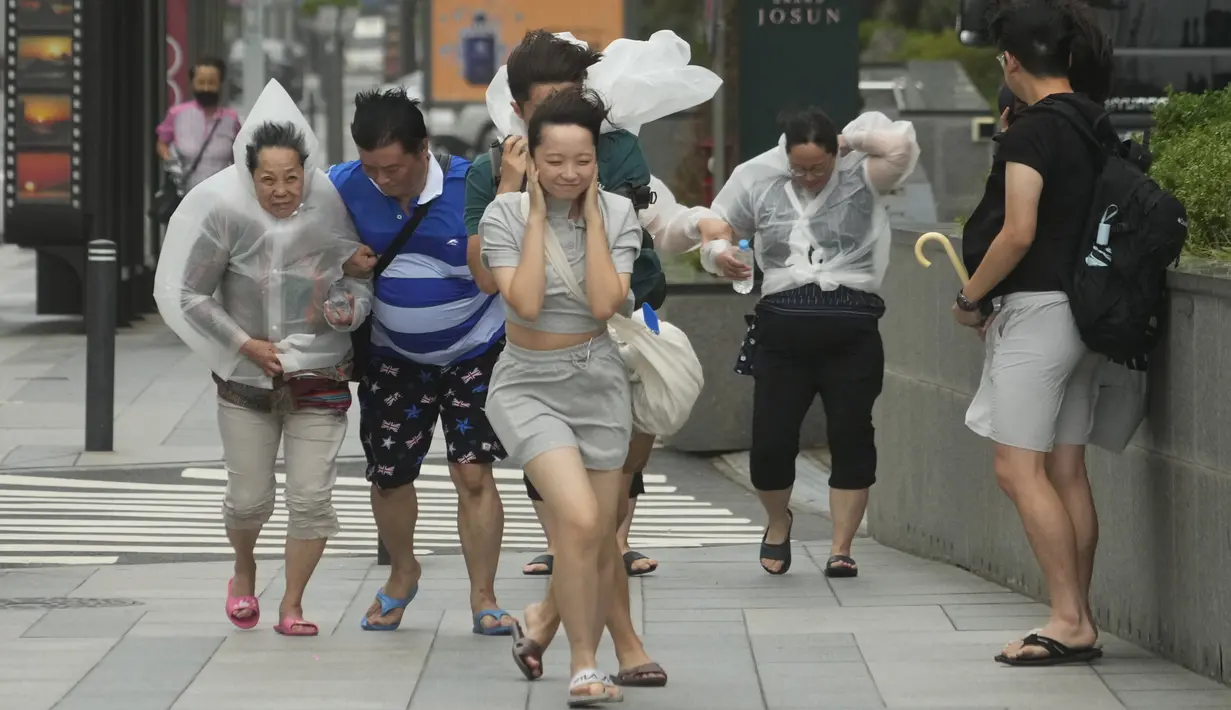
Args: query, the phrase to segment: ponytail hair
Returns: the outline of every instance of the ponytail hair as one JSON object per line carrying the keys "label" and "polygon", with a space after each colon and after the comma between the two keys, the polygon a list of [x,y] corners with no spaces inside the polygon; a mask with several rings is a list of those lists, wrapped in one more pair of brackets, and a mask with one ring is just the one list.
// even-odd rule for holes
{"label": "ponytail hair", "polygon": [[1110,98],[1113,66],[1111,41],[1099,24],[1097,16],[1084,0],[1006,0],[990,22],[992,37],[1000,50],[1008,52],[1018,59],[1028,73],[1041,77],[1067,77],[1075,91],[1086,94],[1094,101],[1103,102]]}

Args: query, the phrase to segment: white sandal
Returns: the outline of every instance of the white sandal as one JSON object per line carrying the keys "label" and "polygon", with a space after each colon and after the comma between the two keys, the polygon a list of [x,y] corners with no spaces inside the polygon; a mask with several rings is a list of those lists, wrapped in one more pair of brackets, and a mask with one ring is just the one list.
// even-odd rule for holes
{"label": "white sandal", "polygon": [[[623,702],[624,697],[609,676],[594,669],[587,669],[579,672],[572,678],[569,687],[568,707],[589,707],[604,704]],[[602,693],[598,695],[580,695],[572,693],[575,689],[600,683],[604,688]]]}

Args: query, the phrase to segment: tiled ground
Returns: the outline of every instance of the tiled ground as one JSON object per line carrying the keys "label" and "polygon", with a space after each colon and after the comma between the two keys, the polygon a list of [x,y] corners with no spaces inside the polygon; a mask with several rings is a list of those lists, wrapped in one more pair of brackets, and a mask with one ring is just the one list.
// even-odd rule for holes
{"label": "tiled ground", "polygon": [[[786,577],[768,577],[756,567],[754,546],[660,551],[660,573],[633,582],[634,614],[650,650],[672,676],[665,690],[629,690],[625,708],[743,710],[982,708],[1079,710],[1231,707],[1231,691],[1114,638],[1104,638],[1107,657],[1091,666],[1019,670],[996,665],[990,657],[1010,637],[1041,623],[1047,608],[961,571],[861,541],[855,549],[864,574],[858,579],[827,582],[797,543],[797,564]],[[469,631],[463,562],[459,557],[425,557],[425,582],[403,629],[393,634],[363,633],[357,623],[384,574],[364,559],[326,559],[310,589],[306,614],[323,628],[317,639],[286,639],[272,633],[268,615],[254,632],[235,631],[223,617],[222,591],[229,572],[225,563],[27,569],[0,572],[0,598],[73,596],[140,600],[136,607],[0,611],[0,705],[8,710],[208,710],[219,708],[354,710],[516,710],[564,707],[566,652],[561,638],[546,657],[548,676],[536,683],[524,682],[510,661],[508,639],[474,637]],[[543,582],[518,575],[520,557],[509,553],[498,588],[503,605],[516,611],[540,594]],[[265,608],[274,611],[282,589],[277,566],[262,569]],[[827,545],[802,546],[823,560]],[[615,664],[605,641],[604,663]]]}

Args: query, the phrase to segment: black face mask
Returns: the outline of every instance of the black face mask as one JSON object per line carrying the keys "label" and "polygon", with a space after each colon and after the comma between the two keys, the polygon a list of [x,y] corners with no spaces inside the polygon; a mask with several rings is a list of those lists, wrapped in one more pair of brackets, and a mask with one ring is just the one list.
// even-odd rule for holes
{"label": "black face mask", "polygon": [[211,108],[217,105],[219,101],[219,92],[213,91],[194,91],[194,99],[203,107],[207,108]]}

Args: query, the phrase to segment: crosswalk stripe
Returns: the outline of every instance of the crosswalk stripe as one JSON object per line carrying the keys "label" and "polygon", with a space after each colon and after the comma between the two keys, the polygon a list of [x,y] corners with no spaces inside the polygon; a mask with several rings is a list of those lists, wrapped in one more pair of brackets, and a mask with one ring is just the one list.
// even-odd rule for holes
{"label": "crosswalk stripe", "polygon": [[[178,477],[158,483],[75,477],[52,477],[0,474],[0,567],[39,564],[113,565],[126,555],[170,555],[185,559],[229,555],[231,551],[219,517],[227,476],[225,469],[186,467]],[[691,547],[759,542],[762,530],[750,520],[681,492],[662,475],[646,474],[646,493],[640,497],[629,542],[636,548]],[[421,508],[416,531],[417,554],[426,555],[460,546],[456,528],[457,498],[446,465],[424,464],[416,487]],[[342,531],[328,543],[326,555],[373,555],[377,536],[369,501],[369,484],[361,478],[343,477],[336,484],[332,498]],[[494,471],[506,518],[503,548],[538,551],[547,544],[517,470],[499,468]],[[256,552],[262,556],[282,556],[288,517],[283,501],[285,474],[277,473],[276,511],[265,527]]]}

